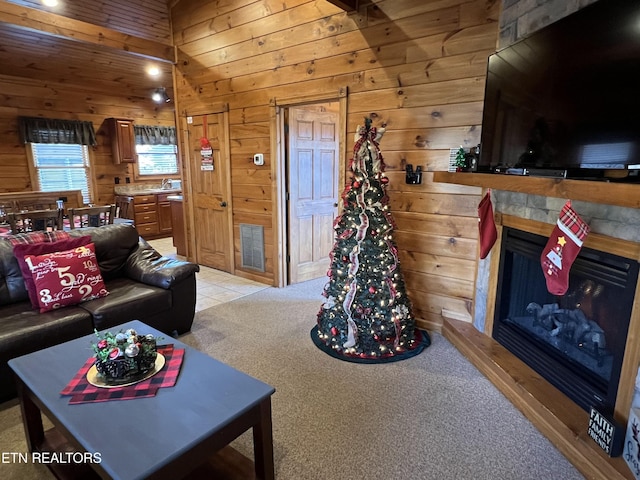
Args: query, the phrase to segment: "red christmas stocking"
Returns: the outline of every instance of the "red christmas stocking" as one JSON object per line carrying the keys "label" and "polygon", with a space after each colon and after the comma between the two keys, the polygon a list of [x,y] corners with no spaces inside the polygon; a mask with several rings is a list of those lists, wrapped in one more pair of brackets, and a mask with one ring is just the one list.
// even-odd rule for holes
{"label": "red christmas stocking", "polygon": [[494,244],[497,238],[497,231],[494,219],[493,210],[490,193],[489,189],[481,201],[478,207],[479,233],[480,245],[480,258],[483,259],[487,256]]}
{"label": "red christmas stocking", "polygon": [[548,291],[554,295],[564,295],[568,288],[569,272],[574,261],[582,247],[583,241],[589,232],[590,228],[571,207],[569,199],[562,208],[556,225],[541,255],[541,263]]}

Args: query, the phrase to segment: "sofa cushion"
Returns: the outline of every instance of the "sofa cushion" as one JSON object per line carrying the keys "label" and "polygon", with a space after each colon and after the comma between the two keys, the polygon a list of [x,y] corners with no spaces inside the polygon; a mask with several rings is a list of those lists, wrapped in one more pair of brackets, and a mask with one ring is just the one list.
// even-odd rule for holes
{"label": "sofa cushion", "polygon": [[37,295],[37,299],[41,313],[90,300],[108,295],[95,255],[93,242],[72,249],[37,255],[25,254],[25,261],[29,266]]}
{"label": "sofa cushion", "polygon": [[94,332],[90,314],[84,310],[77,307],[70,307],[45,313],[41,313],[29,307],[29,303],[25,301],[4,306],[0,318],[0,357],[3,361],[59,343],[73,339]]}
{"label": "sofa cushion", "polygon": [[24,259],[25,255],[41,255],[59,251],[67,250],[81,246],[86,245],[91,242],[91,237],[87,235],[73,238],[69,237],[67,239],[58,241],[32,244],[16,244],[13,248],[13,252],[18,262],[31,303],[32,307],[36,309],[40,308],[38,297],[31,270],[29,266]]}
{"label": "sofa cushion", "polygon": [[[30,308],[30,302],[26,300],[8,305],[2,306],[0,318],[0,402],[16,396],[16,387],[12,372],[6,361],[10,359],[89,334],[93,332],[93,326],[89,312],[73,306],[45,313],[41,313]],[[87,345],[87,357],[90,357],[89,345]]]}
{"label": "sofa cushion", "polygon": [[95,252],[98,259],[100,270],[105,281],[126,275],[123,270],[129,256],[138,246],[140,238],[138,233],[134,226],[130,225],[122,224],[117,225],[113,224],[99,227],[87,227],[68,231],[69,235],[73,237],[85,235],[90,235],[95,246]]}
{"label": "sofa cushion", "polygon": [[136,319],[145,322],[146,319],[171,309],[172,305],[171,291],[137,282],[124,278],[119,278],[104,282],[109,293],[107,297],[95,299],[78,305],[92,314],[95,329],[101,330],[109,328],[127,321]]}
{"label": "sofa cushion", "polygon": [[17,302],[22,302],[29,299],[22,274],[16,258],[13,253],[13,245],[7,241],[0,240],[0,306],[10,304]]}

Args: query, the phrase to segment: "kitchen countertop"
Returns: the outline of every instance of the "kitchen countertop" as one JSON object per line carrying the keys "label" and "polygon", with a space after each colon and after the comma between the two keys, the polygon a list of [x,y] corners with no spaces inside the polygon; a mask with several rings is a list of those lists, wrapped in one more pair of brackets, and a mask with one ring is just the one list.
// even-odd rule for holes
{"label": "kitchen countertop", "polygon": [[128,195],[126,196],[139,195],[162,194],[164,193],[169,194],[180,194],[183,190],[174,188],[168,189],[167,188],[163,189],[158,187],[154,188],[154,187],[149,188],[149,187],[144,188],[140,187],[122,186],[117,186],[113,189],[116,195]]}

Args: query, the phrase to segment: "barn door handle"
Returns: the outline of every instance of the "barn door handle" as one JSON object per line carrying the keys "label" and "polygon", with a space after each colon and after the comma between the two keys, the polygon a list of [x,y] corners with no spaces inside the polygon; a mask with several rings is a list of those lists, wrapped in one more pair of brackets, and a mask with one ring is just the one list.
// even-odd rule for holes
{"label": "barn door handle", "polygon": [[220,201],[220,205],[221,207],[225,207],[227,206],[227,202],[226,201],[222,201],[221,203]]}

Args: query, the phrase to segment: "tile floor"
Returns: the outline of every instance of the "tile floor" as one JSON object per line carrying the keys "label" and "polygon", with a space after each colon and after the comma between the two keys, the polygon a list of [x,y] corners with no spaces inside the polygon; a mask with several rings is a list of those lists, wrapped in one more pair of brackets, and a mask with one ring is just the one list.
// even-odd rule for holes
{"label": "tile floor", "polygon": [[[264,284],[256,282],[232,275],[228,273],[204,266],[200,266],[200,271],[197,275],[197,287],[196,312],[217,305],[245,296],[270,287]],[[162,254],[169,257],[179,259],[185,259],[177,254],[171,237],[148,241],[153,247]]]}

